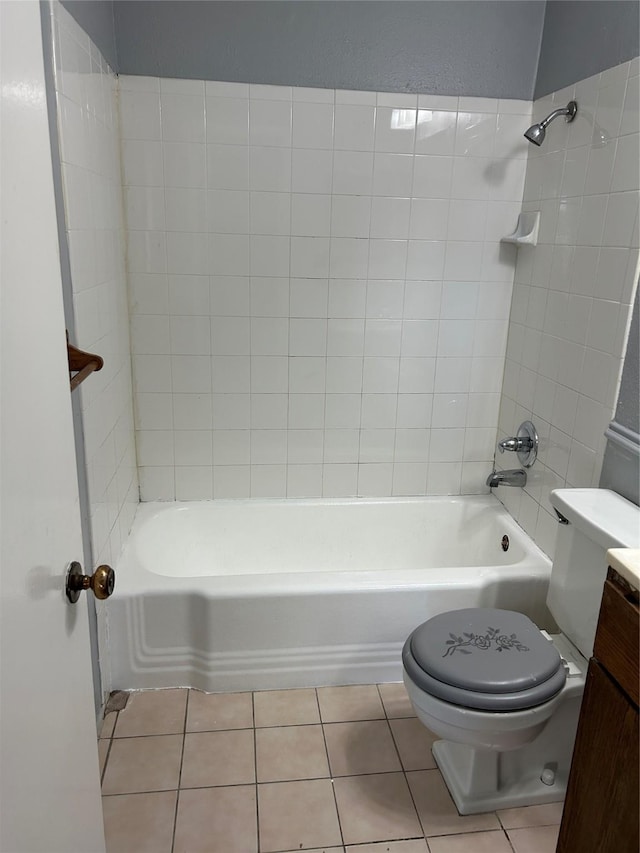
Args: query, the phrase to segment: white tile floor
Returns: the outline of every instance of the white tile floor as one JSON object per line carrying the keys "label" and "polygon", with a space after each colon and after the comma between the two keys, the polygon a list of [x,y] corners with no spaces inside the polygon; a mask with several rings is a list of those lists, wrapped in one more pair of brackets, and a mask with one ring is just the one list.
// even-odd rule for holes
{"label": "white tile floor", "polygon": [[431,756],[432,735],[415,718],[402,684],[375,685],[211,695],[183,689],[131,693],[126,709],[106,716],[99,744],[103,775],[103,802],[108,853],[290,853],[301,850],[330,853],[555,853],[562,804],[505,810],[489,814],[460,817]]}

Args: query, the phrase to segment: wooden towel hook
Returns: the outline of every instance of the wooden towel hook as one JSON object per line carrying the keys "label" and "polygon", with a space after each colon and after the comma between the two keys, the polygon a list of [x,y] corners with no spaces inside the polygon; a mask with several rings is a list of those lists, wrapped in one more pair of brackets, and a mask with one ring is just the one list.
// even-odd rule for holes
{"label": "wooden towel hook", "polygon": [[101,370],[104,363],[103,359],[99,355],[86,352],[79,349],[69,343],[69,336],[67,330],[67,343],[70,384],[71,391],[78,387],[92,372]]}

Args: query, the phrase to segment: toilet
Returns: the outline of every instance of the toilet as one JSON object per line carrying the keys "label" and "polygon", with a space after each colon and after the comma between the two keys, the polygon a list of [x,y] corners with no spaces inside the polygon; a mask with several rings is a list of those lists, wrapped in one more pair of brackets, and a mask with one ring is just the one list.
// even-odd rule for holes
{"label": "toilet", "polygon": [[547,634],[522,613],[486,607],[457,610],[439,614],[413,630],[402,649],[404,681],[416,715],[427,728],[443,739],[433,743],[433,755],[459,811],[463,815],[514,807],[554,802],[564,799],[587,668],[592,651],[607,566],[606,550],[615,547],[640,547],[640,509],[614,492],[600,489],[562,489],[551,492],[550,499],[560,522],[546,603],[561,633]]}

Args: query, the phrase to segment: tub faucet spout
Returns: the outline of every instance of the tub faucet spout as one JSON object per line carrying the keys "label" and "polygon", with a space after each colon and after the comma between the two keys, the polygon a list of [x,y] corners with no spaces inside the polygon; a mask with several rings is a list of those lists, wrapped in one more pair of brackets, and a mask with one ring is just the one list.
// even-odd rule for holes
{"label": "tub faucet spout", "polygon": [[526,485],[527,477],[526,472],[521,469],[509,469],[511,470],[494,471],[487,477],[486,484],[491,488],[495,488],[501,485],[523,487]]}

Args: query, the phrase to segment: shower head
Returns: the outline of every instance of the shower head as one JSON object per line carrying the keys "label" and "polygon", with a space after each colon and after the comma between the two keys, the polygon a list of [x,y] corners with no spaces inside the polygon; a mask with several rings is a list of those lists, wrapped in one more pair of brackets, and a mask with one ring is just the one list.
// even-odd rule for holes
{"label": "shower head", "polygon": [[540,146],[544,140],[546,133],[545,127],[541,124],[534,124],[525,131],[524,135],[527,140],[538,146]]}
{"label": "shower head", "polygon": [[568,103],[567,107],[556,109],[541,122],[533,125],[526,130],[524,135],[527,140],[540,147],[545,138],[547,126],[557,117],[564,115],[567,122],[573,121],[577,112],[577,102],[572,100]]}

